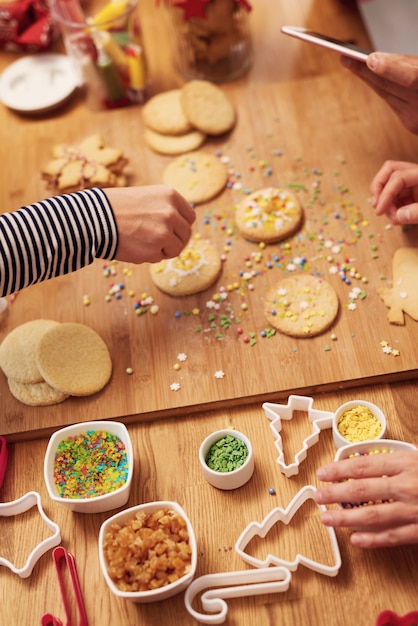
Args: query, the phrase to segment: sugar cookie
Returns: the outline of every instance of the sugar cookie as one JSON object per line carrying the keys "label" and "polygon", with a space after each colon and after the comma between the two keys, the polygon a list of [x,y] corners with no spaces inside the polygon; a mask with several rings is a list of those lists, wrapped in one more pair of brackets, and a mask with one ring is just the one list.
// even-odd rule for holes
{"label": "sugar cookie", "polygon": [[181,89],[175,89],[157,94],[149,99],[142,108],[142,117],[146,126],[151,129],[160,134],[167,135],[181,135],[193,130],[193,126],[185,115],[180,98]]}
{"label": "sugar cookie", "polygon": [[60,403],[66,400],[70,396],[55,389],[45,382],[33,383],[21,383],[9,378],[7,380],[10,392],[15,398],[26,405],[35,406],[47,406]]}
{"label": "sugar cookie", "polygon": [[228,176],[226,168],[216,156],[202,151],[195,151],[178,157],[167,166],[163,173],[163,182],[168,185],[174,188],[186,198],[190,203],[203,203],[213,198],[223,190],[228,180]]}
{"label": "sugar cookie", "polygon": [[393,258],[393,286],[388,288],[379,288],[377,291],[384,303],[389,309],[388,316],[388,320],[391,324],[400,325],[405,325],[405,320],[404,313],[408,314],[413,320],[418,321],[418,291],[417,286],[418,256],[418,250],[415,248],[401,248],[395,251]]}
{"label": "sugar cookie", "polygon": [[45,333],[52,328],[58,326],[60,323],[52,320],[38,319],[21,324],[7,334],[0,346],[0,366],[7,378],[10,378],[17,382],[28,384],[29,383],[38,383],[43,381],[43,377],[39,370],[36,359],[39,342]]}
{"label": "sugar cookie", "polygon": [[81,396],[89,395],[97,392],[103,388],[109,380],[112,372],[112,364],[108,348],[99,334],[89,327],[78,323],[61,323],[44,334],[39,342],[37,354],[37,361],[38,367],[45,381],[54,388],[68,395]]}
{"label": "sugar cookie", "polygon": [[221,273],[222,263],[220,255],[216,248],[207,241],[200,239],[192,239],[178,256],[172,259],[164,260],[150,266],[152,280],[158,288],[172,296],[183,296],[197,293],[205,290],[213,284]]}
{"label": "sugar cookie", "polygon": [[238,231],[245,239],[257,242],[274,243],[282,240],[294,233],[301,225],[303,218],[303,210],[294,195],[285,189],[273,187],[268,187],[254,192],[245,197],[237,206],[235,212],[235,220]]}
{"label": "sugar cookie", "polygon": [[206,135],[198,130],[193,130],[182,135],[165,135],[158,133],[148,127],[144,132],[144,137],[145,141],[150,148],[159,153],[169,155],[180,155],[197,149],[206,141]]}
{"label": "sugar cookie", "polygon": [[322,278],[306,274],[297,274],[282,279],[267,292],[264,304],[264,311],[266,318],[271,325],[284,334],[299,338],[312,337],[321,333],[331,326],[337,316],[339,307],[338,297],[332,286]]}
{"label": "sugar cookie", "polygon": [[235,109],[225,93],[222,89],[209,81],[201,80],[191,80],[182,87],[180,96],[183,109],[187,118],[194,127],[209,135],[221,135],[231,130],[235,124],[236,118]]}

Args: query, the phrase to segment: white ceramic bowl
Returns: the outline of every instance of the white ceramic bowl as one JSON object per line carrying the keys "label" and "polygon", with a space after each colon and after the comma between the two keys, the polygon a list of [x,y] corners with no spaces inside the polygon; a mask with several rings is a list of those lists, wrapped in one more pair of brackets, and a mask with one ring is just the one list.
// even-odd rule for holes
{"label": "white ceramic bowl", "polygon": [[[64,505],[75,512],[88,513],[99,513],[118,508],[125,505],[129,497],[133,474],[134,462],[132,444],[129,434],[124,424],[112,421],[93,421],[78,423],[58,430],[51,436],[47,448],[44,461],[44,477],[49,495],[51,499]],[[126,451],[128,468],[127,479],[120,487],[101,495],[82,498],[62,497],[55,483],[54,476],[55,455],[58,447],[61,442],[86,432],[87,431],[106,431],[117,436],[123,442]]]}
{"label": "white ceramic bowl", "polygon": [[[251,443],[247,437],[240,432],[233,430],[225,429],[216,431],[205,438],[200,447],[199,452],[199,460],[206,479],[211,485],[219,489],[226,490],[232,490],[240,487],[247,483],[252,476],[254,469],[254,456]],[[206,462],[207,455],[212,445],[226,436],[231,436],[242,441],[247,448],[248,454],[244,463],[236,469],[226,472],[222,472],[211,469]]]}
{"label": "white ceramic bowl", "polygon": [[417,450],[416,446],[411,443],[397,440],[385,439],[378,440],[370,440],[357,443],[349,444],[339,448],[334,458],[335,462],[349,458],[352,455],[357,453],[360,454],[364,454],[374,450],[402,451],[406,451],[410,450],[415,451]]}
{"label": "white ceramic bowl", "polygon": [[[383,438],[385,434],[387,424],[385,415],[378,406],[368,401],[356,399],[345,403],[337,409],[334,415],[332,423],[332,430],[334,443],[337,449],[348,444],[355,443],[359,443],[363,440],[378,440]],[[338,424],[340,419],[344,413],[359,406],[368,409],[379,420],[381,427],[377,435],[374,436],[365,432],[361,432],[362,439],[356,440],[355,441],[343,435],[338,428]]]}
{"label": "white ceramic bowl", "polygon": [[[178,503],[170,501],[155,501],[132,507],[114,515],[105,521],[100,528],[98,544],[100,566],[104,577],[111,591],[118,597],[129,600],[136,603],[149,603],[164,600],[173,596],[183,591],[191,582],[195,574],[197,563],[197,549],[195,536],[192,524],[182,508]],[[151,514],[161,509],[166,509],[173,510],[186,521],[189,538],[189,543],[191,550],[191,564],[189,569],[186,574],[176,581],[160,588],[154,590],[133,592],[123,591],[118,588],[108,574],[107,563],[103,548],[104,539],[108,530],[112,524],[116,523],[122,525],[134,518],[138,512],[144,512],[147,514]]]}

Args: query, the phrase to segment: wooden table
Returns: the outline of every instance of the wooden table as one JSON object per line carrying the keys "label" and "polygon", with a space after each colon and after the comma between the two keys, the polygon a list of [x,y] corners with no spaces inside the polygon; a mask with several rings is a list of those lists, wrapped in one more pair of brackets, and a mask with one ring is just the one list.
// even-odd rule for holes
{"label": "wooden table", "polygon": [[[69,404],[62,414],[49,410],[26,411],[11,403],[2,379],[0,429],[10,441],[9,465],[1,495],[2,501],[11,501],[34,489],[40,493],[46,514],[61,526],[62,544],[75,555],[90,625],[141,624],[195,624],[184,607],[182,595],[157,605],[135,605],[113,599],[98,569],[97,538],[101,522],[111,514],[93,515],[72,514],[48,498],[41,471],[48,435],[58,426],[85,419],[119,418],[127,423],[134,444],[136,467],[129,505],[158,499],[179,501],[193,522],[199,548],[197,575],[250,569],[234,551],[235,540],[251,521],[261,522],[274,506],[284,508],[304,485],[317,485],[315,469],[336,454],[330,431],[323,431],[294,478],[286,478],[279,469],[273,435],[262,408],[263,399],[285,403],[290,392],[312,395],[316,409],[332,411],[343,402],[360,396],[383,407],[388,418],[388,437],[417,442],[415,341],[417,329],[409,318],[404,328],[390,328],[384,307],[371,288],[367,306],[376,314],[369,328],[367,315],[349,323],[346,310],[338,323],[339,347],[330,350],[334,360],[324,366],[324,339],[299,344],[300,361],[291,362],[292,342],[271,344],[249,353],[230,339],[222,349],[202,340],[194,351],[190,328],[183,339],[166,337],[166,357],[156,351],[135,383],[147,389],[147,396],[161,398],[159,407],[130,391],[124,400],[126,353],[116,362],[115,377],[103,398]],[[280,24],[301,24],[368,47],[369,40],[353,4],[332,0],[299,0],[294,2],[257,0],[252,20],[255,49],[254,65],[248,75],[224,87],[240,111],[239,132],[230,137],[234,157],[248,182],[249,143],[256,159],[265,159],[273,147],[284,150],[278,176],[286,181],[299,180],[313,168],[321,168],[324,197],[332,200],[338,183],[350,185],[352,203],[364,205],[370,179],[385,158],[416,160],[418,140],[408,134],[383,102],[339,66],[339,55],[279,36]],[[418,547],[366,552],[350,547],[348,529],[336,532],[342,559],[342,569],[334,579],[299,566],[287,592],[229,600],[228,625],[317,624],[373,626],[380,611],[391,609],[400,615],[417,608]],[[38,171],[56,141],[70,141],[76,127],[82,135],[98,131],[129,152],[133,184],[157,183],[166,158],[151,154],[142,144],[140,107],[96,114],[77,98],[53,115],[35,119],[22,117],[1,107],[1,209],[5,212],[48,195]],[[101,312],[103,305],[83,311],[78,299],[96,281],[98,269],[93,266],[76,275],[31,288],[17,296],[0,336],[22,321],[42,315],[88,323],[102,331],[110,343],[126,339],[131,331],[120,326],[124,311]],[[254,477],[245,487],[233,492],[220,492],[207,485],[198,466],[197,452],[202,439],[213,430],[230,426],[245,433],[253,443],[256,462]],[[38,624],[44,611],[64,616],[50,553],[41,558],[29,579],[21,579],[5,568],[1,568],[0,601],[4,623]],[[297,552],[329,565],[333,558],[324,528],[319,524],[315,509],[307,504],[291,525],[282,528],[272,543],[263,542],[282,558],[293,560]],[[161,22],[151,0],[143,0],[140,6],[151,79],[150,94],[181,85],[183,81],[172,67]],[[30,549],[46,535],[35,509],[22,516],[1,519],[0,554],[21,565]],[[379,265],[370,265],[369,282],[375,287],[381,271],[391,276],[391,253],[401,245],[415,245],[415,231],[386,233],[382,221],[374,223],[381,247]],[[179,350],[201,355],[183,375],[185,396],[170,394],[161,385],[156,392],[150,383],[160,371],[164,379]],[[225,349],[234,351],[236,379],[228,393],[219,392],[212,382],[204,382]],[[292,459],[311,430],[304,414],[298,414],[282,428],[286,460]],[[372,350],[356,347],[353,366],[347,338],[353,323],[363,346],[368,342]],[[401,348],[400,358],[383,357],[376,347],[382,338]],[[187,390],[187,379],[203,381],[204,399]],[[220,199],[201,210],[215,215],[222,205]],[[250,183],[261,186],[267,180],[259,170]],[[254,314],[246,326],[261,324],[254,302]],[[1,70],[15,57],[1,54]],[[333,376],[335,362],[348,376]],[[247,359],[251,359],[256,385],[250,379]],[[279,114],[279,128],[273,129],[273,111]],[[281,372],[290,368],[292,376],[282,380]],[[343,177],[336,175],[338,154]],[[282,368],[272,383],[274,365]],[[103,408],[110,404],[114,413],[106,415]],[[367,257],[362,257],[362,267],[369,267]],[[136,360],[134,369],[141,370],[141,359]],[[361,372],[352,376],[350,367]]]}

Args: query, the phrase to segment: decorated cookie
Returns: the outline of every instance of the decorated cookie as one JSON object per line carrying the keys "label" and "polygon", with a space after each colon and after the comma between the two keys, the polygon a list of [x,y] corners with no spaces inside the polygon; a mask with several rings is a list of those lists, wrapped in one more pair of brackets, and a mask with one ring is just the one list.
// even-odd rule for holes
{"label": "decorated cookie", "polygon": [[337,316],[339,307],[338,297],[332,286],[322,278],[306,274],[297,274],[282,279],[267,292],[264,304],[264,311],[266,318],[271,325],[284,334],[299,338],[312,337],[321,333],[331,326]]}
{"label": "decorated cookie", "polygon": [[292,234],[300,227],[303,217],[303,211],[298,201],[293,194],[284,189],[274,187],[270,187],[255,191],[247,196],[237,205],[235,213],[235,220],[238,231],[245,239],[257,242],[274,243],[286,238]]}
{"label": "decorated cookie", "polygon": [[58,326],[59,322],[51,320],[39,319],[35,319],[20,325],[7,334],[0,346],[0,366],[7,378],[10,378],[17,382],[25,384],[32,383],[38,383],[43,381],[43,377],[39,370],[36,359],[39,342],[45,333],[52,328]]}
{"label": "decorated cookie", "polygon": [[63,393],[55,389],[45,382],[33,383],[21,383],[9,378],[7,381],[11,394],[18,400],[26,405],[35,406],[47,406],[57,404],[62,402],[68,398],[68,394]]}
{"label": "decorated cookie", "polygon": [[186,198],[189,202],[198,204],[205,202],[213,198],[223,190],[227,182],[228,176],[226,168],[215,155],[201,151],[195,151],[178,157],[168,165],[163,173],[163,183],[168,185],[174,188]]}
{"label": "decorated cookie", "polygon": [[142,109],[142,117],[146,126],[151,129],[160,134],[167,135],[181,135],[194,130],[193,124],[189,121],[184,112],[180,97],[181,89],[173,89],[156,95],[149,99]]}
{"label": "decorated cookie", "polygon": [[69,192],[96,186],[107,187],[125,186],[127,182],[126,177],[122,172],[127,162],[122,150],[106,146],[104,139],[97,133],[76,144],[62,144],[55,147],[53,151],[53,159],[42,168],[42,176],[47,182],[49,187],[56,192]]}
{"label": "decorated cookie", "polygon": [[199,80],[192,80],[185,84],[181,90],[181,103],[186,116],[191,124],[196,128],[209,135],[220,135],[225,133],[232,129],[235,124],[236,118],[235,109],[225,93],[222,89],[209,81]]}
{"label": "decorated cookie", "polygon": [[205,134],[197,130],[193,130],[182,135],[164,135],[156,132],[149,128],[144,131],[145,142],[151,149],[159,153],[169,155],[180,155],[198,149],[204,142],[206,138]]}
{"label": "decorated cookie", "polygon": [[51,386],[65,394],[76,396],[86,396],[97,392],[105,386],[110,378],[112,370],[112,364],[109,352],[105,343],[98,333],[89,327],[78,323],[62,323],[46,332],[40,340],[37,353],[37,363],[44,380]]}
{"label": "decorated cookie", "polygon": [[377,290],[379,295],[388,309],[388,320],[391,324],[404,325],[405,321],[404,313],[408,314],[413,320],[418,321],[418,290],[417,283],[418,261],[418,250],[414,248],[400,248],[395,253],[393,259],[393,287],[381,288]]}
{"label": "decorated cookie", "polygon": [[193,238],[178,256],[172,259],[164,260],[152,265],[150,269],[152,279],[156,286],[164,292],[173,296],[183,296],[197,293],[205,290],[213,284],[220,275],[222,262],[219,253],[215,247],[207,241],[201,239]]}

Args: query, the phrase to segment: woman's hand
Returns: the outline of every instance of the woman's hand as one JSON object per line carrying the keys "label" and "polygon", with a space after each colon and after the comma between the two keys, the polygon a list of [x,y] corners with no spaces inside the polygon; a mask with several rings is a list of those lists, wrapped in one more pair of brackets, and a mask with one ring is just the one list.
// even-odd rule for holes
{"label": "woman's hand", "polygon": [[325,465],[317,470],[319,480],[333,483],[318,489],[315,495],[316,502],[322,505],[340,503],[368,504],[351,508],[330,509],[321,513],[321,520],[327,526],[356,528],[351,537],[352,544],[364,548],[386,547],[418,543],[418,451],[396,452],[355,457]]}

